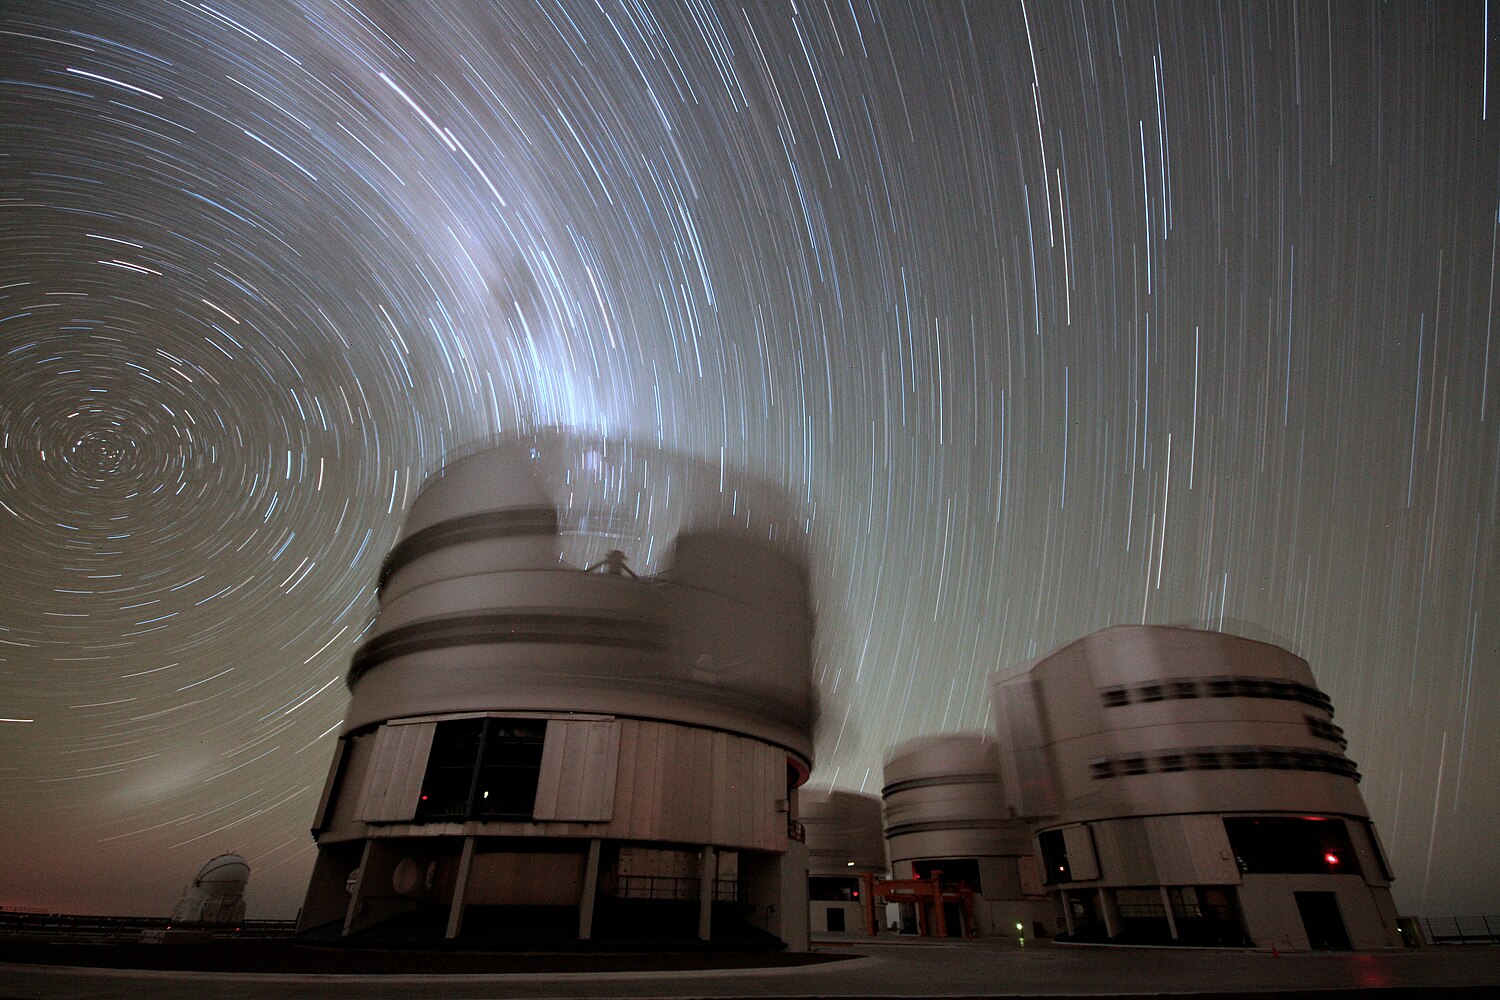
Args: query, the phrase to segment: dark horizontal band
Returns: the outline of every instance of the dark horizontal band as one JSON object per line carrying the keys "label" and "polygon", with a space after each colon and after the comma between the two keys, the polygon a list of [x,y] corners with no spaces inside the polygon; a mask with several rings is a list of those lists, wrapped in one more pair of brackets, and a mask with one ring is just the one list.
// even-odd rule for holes
{"label": "dark horizontal band", "polygon": [[1202,746],[1186,748],[1167,749],[1097,758],[1089,763],[1093,779],[1107,779],[1142,774],[1190,771],[1251,770],[1260,769],[1325,772],[1359,781],[1361,777],[1355,762],[1339,753],[1301,747],[1277,746]]}
{"label": "dark horizontal band", "polygon": [[491,511],[446,520],[417,532],[398,543],[385,558],[380,571],[378,587],[383,589],[393,574],[413,561],[440,549],[489,539],[559,534],[559,515],[554,507],[538,505]]}
{"label": "dark horizontal band", "polygon": [[956,774],[944,774],[900,780],[886,785],[881,790],[882,797],[886,797],[894,793],[918,788],[965,784],[997,784],[1000,780],[999,773],[983,772]]}
{"label": "dark horizontal band", "polygon": [[923,821],[895,824],[886,828],[887,838],[913,834],[933,832],[978,830],[993,831],[1006,820],[998,817],[963,820],[945,820]]}
{"label": "dark horizontal band", "polygon": [[352,685],[366,671],[388,660],[414,653],[463,646],[517,643],[554,644],[662,651],[669,647],[667,630],[661,625],[647,620],[583,614],[535,612],[493,612],[427,619],[378,635],[360,647],[352,658],[348,681]]}

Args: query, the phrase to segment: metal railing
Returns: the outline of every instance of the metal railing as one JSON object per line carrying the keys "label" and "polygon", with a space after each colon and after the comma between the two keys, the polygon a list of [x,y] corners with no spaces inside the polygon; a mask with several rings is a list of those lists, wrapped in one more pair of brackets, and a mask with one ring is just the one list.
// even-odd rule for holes
{"label": "metal railing", "polygon": [[[164,917],[118,917],[0,911],[0,938],[44,940],[67,940],[100,942],[137,940],[145,931],[164,931],[173,926],[172,920]],[[295,930],[295,920],[245,920],[233,925],[213,926],[196,925],[216,936],[233,937],[275,937],[290,936]]]}
{"label": "metal railing", "polygon": [[1459,917],[1419,918],[1428,944],[1500,944],[1500,916],[1493,915]]}
{"label": "metal railing", "polygon": [[[699,898],[700,879],[696,877],[620,875],[616,880],[615,897],[622,899],[695,900]],[[735,902],[738,898],[738,882],[733,879],[714,879],[714,901],[719,902]]]}

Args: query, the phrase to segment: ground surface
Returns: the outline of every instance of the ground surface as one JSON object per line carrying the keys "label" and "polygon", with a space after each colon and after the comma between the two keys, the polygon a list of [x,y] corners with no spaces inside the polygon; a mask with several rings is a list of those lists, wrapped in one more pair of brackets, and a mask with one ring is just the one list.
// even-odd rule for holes
{"label": "ground surface", "polygon": [[[338,961],[364,961],[362,975],[347,974],[326,951],[308,953],[326,963],[316,973],[285,966],[275,972],[112,970],[0,963],[0,998],[88,998],[145,997],[174,1000],[273,998],[287,1000],[417,997],[427,1000],[466,998],[737,997],[1055,997],[1093,995],[1201,997],[1359,997],[1386,991],[1380,1000],[1490,998],[1500,994],[1500,948],[1456,947],[1376,954],[1273,955],[1253,952],[1065,947],[1019,948],[999,942],[931,943],[837,943],[821,943],[813,959],[847,955],[847,959],[790,966],[794,956],[756,955],[582,954],[461,956],[426,953],[404,974],[380,974],[375,963],[413,960],[409,955],[377,959],[370,953],[345,952]],[[463,962],[493,962],[480,972]],[[44,945],[32,955],[10,956],[36,962]]]}

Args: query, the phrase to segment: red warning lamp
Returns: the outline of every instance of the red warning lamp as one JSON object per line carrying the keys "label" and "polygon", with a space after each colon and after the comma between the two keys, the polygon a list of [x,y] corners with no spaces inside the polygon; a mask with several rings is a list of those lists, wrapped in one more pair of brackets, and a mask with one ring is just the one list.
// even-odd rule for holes
{"label": "red warning lamp", "polygon": [[1330,852],[1326,852],[1323,857],[1324,861],[1330,866],[1336,866],[1340,864],[1340,859],[1337,853]]}

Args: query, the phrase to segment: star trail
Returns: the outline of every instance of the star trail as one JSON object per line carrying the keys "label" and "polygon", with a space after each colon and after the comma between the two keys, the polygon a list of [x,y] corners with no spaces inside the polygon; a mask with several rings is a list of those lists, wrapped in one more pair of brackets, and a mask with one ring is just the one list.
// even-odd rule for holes
{"label": "star trail", "polygon": [[784,2],[75,2],[36,0],[0,10],[0,785],[0,904],[97,913],[165,913],[204,859],[231,850],[251,860],[250,916],[291,916],[314,858],[308,830],[347,698],[342,676],[373,611],[377,571],[424,476],[470,442],[552,424],[680,452],[775,483],[801,506],[816,573],[822,715],[814,783],[876,792],[889,745],[913,735],[987,725],[987,677],[1111,623],[1193,623],[1279,641],[1307,659],[1335,705],[1394,868],[1403,913],[1495,913],[1500,616],[1500,344],[1494,334],[1500,185],[1500,107],[1492,107],[1490,3]]}

